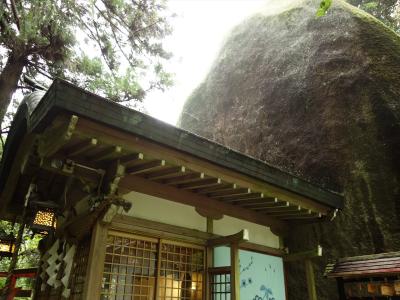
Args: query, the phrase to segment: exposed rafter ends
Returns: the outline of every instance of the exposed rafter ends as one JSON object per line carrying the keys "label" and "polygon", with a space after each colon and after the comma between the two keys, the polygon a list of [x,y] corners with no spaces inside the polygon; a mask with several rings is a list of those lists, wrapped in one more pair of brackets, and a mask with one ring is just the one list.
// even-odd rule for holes
{"label": "exposed rafter ends", "polygon": [[[273,216],[279,218],[287,218],[301,216],[309,216],[313,215],[313,212],[311,210],[307,210],[301,211],[295,210],[293,211],[287,211],[275,212],[267,213],[268,215]],[[316,217],[316,215],[313,216]]]}
{"label": "exposed rafter ends", "polygon": [[173,177],[179,174],[185,173],[186,172],[186,168],[183,166],[179,166],[181,167],[173,167],[163,170],[151,172],[145,175],[146,178],[148,179],[155,180]]}
{"label": "exposed rafter ends", "polygon": [[285,201],[276,202],[274,201],[270,201],[268,202],[264,200],[264,202],[260,201],[259,202],[255,202],[245,203],[241,204],[241,206],[255,209],[261,211],[276,208],[286,208],[290,206],[290,203]]}
{"label": "exposed rafter ends", "polygon": [[90,160],[95,162],[109,160],[113,158],[116,158],[122,151],[122,147],[118,146],[113,146],[115,147],[109,147],[92,156],[90,159]]}
{"label": "exposed rafter ends", "polygon": [[87,139],[67,149],[66,154],[67,157],[72,157],[77,156],[91,149],[97,145],[98,144],[98,140],[95,138],[89,138],[91,139]]}
{"label": "exposed rafter ends", "polygon": [[206,187],[221,184],[221,182],[222,182],[220,178],[207,178],[209,179],[205,179],[197,181],[196,181],[189,183],[179,184],[177,187],[181,189],[196,189],[202,187]]}
{"label": "exposed rafter ends", "polygon": [[221,184],[221,185],[210,187],[202,188],[195,190],[196,193],[201,194],[207,194],[213,192],[226,191],[238,188],[236,184]]}
{"label": "exposed rafter ends", "polygon": [[134,175],[127,175],[119,182],[120,193],[124,192],[135,191],[166,199],[201,208],[218,212],[222,214],[227,215],[270,227],[273,232],[284,235],[288,228],[285,223],[271,216],[268,216],[251,210],[228,204],[222,202],[217,200],[193,193],[187,190],[180,189],[176,187],[159,183]]}
{"label": "exposed rafter ends", "polygon": [[202,173],[192,173],[187,175],[177,176],[172,178],[161,180],[162,183],[171,185],[185,183],[199,180],[204,178],[206,174]]}
{"label": "exposed rafter ends", "polygon": [[72,115],[66,123],[63,116],[53,121],[53,125],[44,132],[39,139],[38,146],[38,153],[40,157],[48,157],[54,154],[70,140],[76,128],[78,120],[78,116]]}
{"label": "exposed rafter ends", "polygon": [[152,161],[144,163],[127,168],[126,173],[126,174],[130,174],[135,175],[133,174],[138,174],[149,171],[150,169],[161,168],[159,167],[164,167],[166,163],[165,160],[155,160],[153,161]]}
{"label": "exposed rafter ends", "polygon": [[251,194],[251,189],[249,188],[239,188],[241,189],[236,189],[232,190],[217,192],[213,193],[209,193],[208,196],[214,198],[223,200],[225,198],[232,196],[246,195]]}
{"label": "exposed rafter ends", "polygon": [[243,195],[239,195],[224,198],[224,199],[220,200],[225,202],[240,203],[245,203],[253,201],[262,201],[262,203],[264,203],[271,200],[271,198],[265,198],[264,194],[262,193],[256,193],[252,192],[254,193]]}
{"label": "exposed rafter ends", "polygon": [[141,161],[144,159],[144,154],[142,153],[133,153],[135,154],[131,154],[118,158],[118,159],[121,164],[128,165],[134,162]]}

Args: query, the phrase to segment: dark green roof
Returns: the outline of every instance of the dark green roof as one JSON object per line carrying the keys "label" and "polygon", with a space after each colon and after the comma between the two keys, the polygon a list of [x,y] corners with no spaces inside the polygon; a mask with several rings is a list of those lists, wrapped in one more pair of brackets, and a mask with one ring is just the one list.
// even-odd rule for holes
{"label": "dark green roof", "polygon": [[[314,200],[319,203],[334,208],[343,208],[343,195],[321,188],[295,176],[291,175],[254,158],[245,155],[214,142],[156,119],[147,115],[114,102],[84,90],[68,82],[57,79],[53,83],[30,116],[27,109],[20,109],[15,118],[6,145],[0,171],[0,193],[3,189],[5,180],[8,175],[13,158],[12,154],[18,146],[19,140],[24,131],[30,132],[41,131],[47,126],[57,112],[66,111],[76,115],[85,117],[115,128],[140,136],[157,143],[189,154],[265,182]],[[21,124],[26,120],[26,125]]]}

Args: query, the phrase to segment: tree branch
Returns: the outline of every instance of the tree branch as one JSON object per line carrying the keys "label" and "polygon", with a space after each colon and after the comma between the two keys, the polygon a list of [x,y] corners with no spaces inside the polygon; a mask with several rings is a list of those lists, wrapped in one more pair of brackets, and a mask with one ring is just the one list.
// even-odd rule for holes
{"label": "tree branch", "polygon": [[38,65],[38,64],[31,61],[28,61],[28,64],[35,68],[36,71],[40,74],[46,77],[51,80],[54,80],[54,77],[49,74],[44,68]]}
{"label": "tree branch", "polygon": [[17,12],[16,6],[14,0],[10,0],[11,4],[11,6],[13,14],[15,21],[16,24],[19,31],[20,31],[20,22]]}

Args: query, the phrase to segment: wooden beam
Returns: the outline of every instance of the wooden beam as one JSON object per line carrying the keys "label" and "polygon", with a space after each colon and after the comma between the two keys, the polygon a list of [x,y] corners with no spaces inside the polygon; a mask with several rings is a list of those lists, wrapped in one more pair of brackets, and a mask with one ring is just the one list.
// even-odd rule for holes
{"label": "wooden beam", "polygon": [[290,203],[285,201],[278,201],[272,200],[268,201],[265,199],[266,200],[262,201],[251,203],[253,202],[245,203],[235,203],[238,205],[249,208],[259,210],[271,208],[275,208],[288,207],[290,206]]}
{"label": "wooden beam", "polygon": [[134,162],[141,161],[145,158],[144,157],[143,153],[134,153],[132,154],[131,154],[124,156],[120,158],[118,158],[119,162],[124,165],[128,165]]}
{"label": "wooden beam", "polygon": [[203,208],[195,207],[196,212],[200,215],[208,219],[219,220],[223,218],[223,214],[214,210],[207,210]]}
{"label": "wooden beam", "polygon": [[213,231],[213,225],[214,221],[213,218],[209,217],[207,217],[206,222],[207,222],[206,225],[206,231],[207,233],[211,233],[212,235]]}
{"label": "wooden beam", "polygon": [[40,157],[49,157],[55,153],[64,145],[70,140],[72,136],[75,131],[78,120],[78,116],[73,115],[69,117],[69,120],[65,120],[64,116],[60,117],[54,121],[53,125],[45,131],[41,135],[39,139],[37,150]]}
{"label": "wooden beam", "polygon": [[[249,206],[260,212],[272,211],[273,210],[277,208],[286,208],[290,207],[290,203],[287,201],[280,201],[276,199],[274,201],[265,203],[259,203],[259,205],[255,205],[255,204]],[[243,206],[247,207],[246,205]]]}
{"label": "wooden beam", "polygon": [[201,194],[207,194],[213,192],[219,191],[223,191],[235,189],[237,188],[237,185],[235,184],[221,184],[221,185],[210,187],[202,188],[195,190],[196,193]]}
{"label": "wooden beam", "polygon": [[83,299],[87,300],[96,299],[100,299],[101,286],[103,271],[105,257],[105,253],[107,238],[107,227],[99,222],[97,222],[94,227],[92,234],[87,268],[86,275],[86,279],[84,280]]}
{"label": "wooden beam", "polygon": [[137,234],[148,235],[164,239],[180,240],[205,246],[207,240],[213,237],[213,235],[206,232],[168,224],[135,217],[124,215],[117,214],[112,220],[111,227],[116,230],[135,233]]}
{"label": "wooden beam", "polygon": [[309,220],[314,219],[314,223],[316,219],[322,219],[322,214],[318,213],[312,213],[310,214],[306,214],[296,215],[292,216],[292,215],[284,217],[282,217],[279,219],[285,220],[289,220],[294,221],[299,220],[299,221],[303,220],[305,221]]}
{"label": "wooden beam", "polygon": [[240,245],[241,243],[248,242],[249,240],[249,231],[246,229],[244,229],[239,232],[235,234],[232,235],[219,237],[208,240],[207,245],[207,246],[211,247],[224,246],[234,244]]}
{"label": "wooden beam", "polygon": [[226,191],[217,192],[206,195],[212,198],[223,200],[228,197],[235,196],[247,195],[251,193],[251,189],[247,188],[237,188],[239,189],[235,189]]}
{"label": "wooden beam", "polygon": [[308,211],[292,210],[293,211],[289,211],[285,212],[286,211],[267,213],[267,215],[270,215],[279,218],[289,219],[293,217],[304,216],[308,216],[312,215],[312,213],[309,209]]}
{"label": "wooden beam", "polygon": [[148,162],[142,164],[136,165],[132,167],[127,168],[126,171],[127,174],[131,174],[133,175],[138,174],[149,171],[149,170],[162,167],[166,164],[165,160],[156,160]]}
{"label": "wooden beam", "polygon": [[177,167],[173,167],[163,170],[152,172],[148,174],[145,175],[145,178],[153,180],[162,179],[173,177],[174,177],[178,174],[181,174],[186,172],[186,168],[183,166],[179,166]]}
{"label": "wooden beam", "polygon": [[66,157],[73,157],[83,153],[89,150],[94,147],[98,144],[98,140],[95,138],[89,138],[91,139],[87,139],[67,149],[66,153]]}
{"label": "wooden beam", "polygon": [[[117,214],[113,219],[111,224],[111,228],[120,231],[124,231],[138,234],[154,236],[158,238],[169,239],[183,240],[190,243],[194,243],[206,246],[206,242],[211,238],[221,237],[211,232],[207,232],[191,229],[184,227],[148,220],[130,216]],[[288,254],[281,249],[274,248],[248,242],[244,242],[239,245],[241,249],[258,252],[281,257],[282,257]]]}
{"label": "wooden beam", "polygon": [[119,182],[121,179],[125,174],[125,167],[117,162],[112,162],[114,163],[111,163],[106,172],[105,177],[103,180],[103,190],[106,195],[112,195],[116,193],[117,191]]}
{"label": "wooden beam", "polygon": [[177,176],[172,178],[161,180],[162,183],[167,184],[172,184],[170,185],[185,183],[199,180],[204,178],[206,174],[202,173],[193,173],[191,174],[184,175],[180,176]]}
{"label": "wooden beam", "polygon": [[273,213],[292,212],[300,212],[302,208],[299,206],[291,206],[289,202],[280,202],[279,204],[277,203],[272,203],[276,205],[272,205],[264,207],[257,207],[256,210],[260,212],[264,212],[268,214]]}
{"label": "wooden beam", "polygon": [[195,172],[207,172],[207,175],[217,178],[221,178],[225,182],[229,182],[244,186],[256,191],[272,197],[276,197],[282,200],[287,201],[324,214],[328,214],[331,208],[316,201],[268,183],[217,165],[189,154],[167,147],[158,144],[141,137],[124,132],[95,122],[85,118],[78,123],[79,134],[83,136],[96,136],[102,141],[106,141],[110,144],[119,144],[123,143],[124,148],[145,153],[151,157],[156,157],[165,159],[170,163],[174,165],[184,165]]}
{"label": "wooden beam", "polygon": [[107,149],[102,150],[96,154],[90,157],[90,160],[96,162],[100,161],[104,161],[113,159],[117,157],[121,154],[122,150],[122,147],[118,146],[114,146],[110,147],[105,148]]}
{"label": "wooden beam", "polygon": [[297,253],[289,254],[283,257],[283,260],[286,262],[305,261],[303,260],[316,258],[322,256],[323,249],[322,248],[319,244],[315,249]]}
{"label": "wooden beam", "polygon": [[76,166],[72,164],[70,167],[66,167],[65,161],[61,161],[61,167],[56,167],[54,163],[55,159],[49,160],[51,159],[44,159],[42,162],[41,168],[48,171],[54,172],[54,173],[66,176],[71,176],[78,179],[97,185],[99,184],[101,178],[104,171],[100,169],[96,170],[90,170]]}
{"label": "wooden beam", "polygon": [[120,180],[119,189],[121,193],[135,191],[157,197],[185,204],[192,206],[211,210],[240,219],[245,220],[269,227],[277,233],[282,234],[288,229],[286,223],[260,213],[228,204],[184,190],[176,188],[177,187],[162,184],[133,175],[127,175]]}
{"label": "wooden beam", "polygon": [[193,182],[180,184],[177,186],[179,189],[183,189],[187,190],[196,189],[201,187],[205,187],[217,185],[221,184],[221,182],[222,182],[220,178],[207,178],[209,179],[205,179]]}
{"label": "wooden beam", "polygon": [[228,197],[222,200],[225,202],[236,203],[238,203],[252,201],[267,201],[267,199],[274,199],[272,198],[266,198],[263,193],[254,193],[254,192],[250,194]]}
{"label": "wooden beam", "polygon": [[274,248],[262,245],[252,243],[248,242],[245,242],[240,245],[241,250],[242,249],[257,252],[264,253],[270,255],[277,256],[281,257],[287,254],[283,249]]}

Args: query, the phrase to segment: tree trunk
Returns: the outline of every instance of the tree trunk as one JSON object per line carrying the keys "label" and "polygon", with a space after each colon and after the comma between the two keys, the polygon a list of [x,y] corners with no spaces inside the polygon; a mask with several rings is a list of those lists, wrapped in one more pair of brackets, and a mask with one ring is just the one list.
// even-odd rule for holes
{"label": "tree trunk", "polygon": [[4,68],[3,69],[0,75],[0,124],[2,123],[13,94],[17,87],[18,81],[22,73],[23,69],[25,65],[25,57],[17,57],[12,53],[11,53]]}

